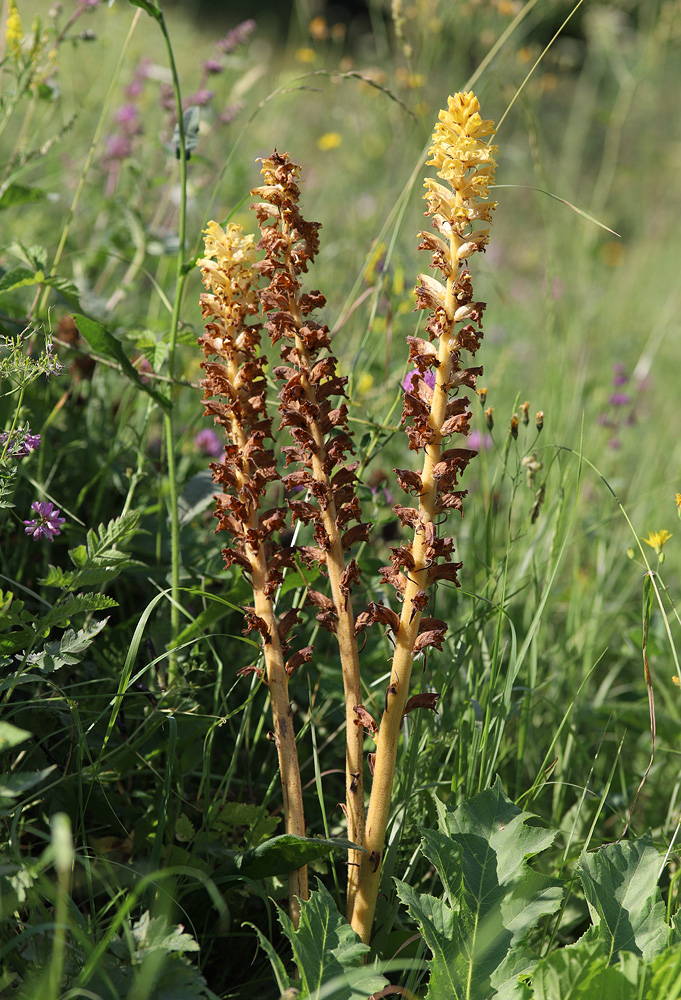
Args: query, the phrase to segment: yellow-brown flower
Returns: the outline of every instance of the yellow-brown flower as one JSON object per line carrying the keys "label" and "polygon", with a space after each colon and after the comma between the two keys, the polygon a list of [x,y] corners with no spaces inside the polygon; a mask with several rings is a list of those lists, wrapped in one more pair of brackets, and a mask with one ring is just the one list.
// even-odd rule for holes
{"label": "yellow-brown flower", "polygon": [[[489,221],[496,202],[485,202],[489,195],[489,185],[493,183],[496,164],[494,157],[498,147],[488,145],[483,139],[494,134],[494,122],[483,120],[479,113],[479,102],[472,92],[456,94],[448,99],[448,109],[441,111],[433,134],[428,163],[437,167],[438,176],[450,186],[452,190],[430,177],[425,182],[428,214],[435,216],[434,223],[439,231],[448,236],[455,232],[461,239],[465,236],[469,225],[476,220]],[[465,256],[477,249],[481,249],[488,240],[485,231],[465,238],[476,245],[467,248]]]}

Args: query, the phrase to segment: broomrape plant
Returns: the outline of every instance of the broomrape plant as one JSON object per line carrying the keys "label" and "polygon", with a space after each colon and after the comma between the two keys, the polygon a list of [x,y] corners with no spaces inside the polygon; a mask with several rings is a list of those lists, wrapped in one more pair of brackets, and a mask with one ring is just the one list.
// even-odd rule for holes
{"label": "broomrape plant", "polygon": [[[252,191],[261,238],[257,244],[237,226],[209,223],[205,238],[206,256],[198,261],[208,293],[200,297],[207,328],[199,341],[205,353],[204,406],[226,433],[224,459],[212,465],[214,480],[223,487],[215,509],[219,525],[233,540],[223,551],[226,564],[239,564],[253,588],[254,604],[246,610],[246,631],[259,633],[270,694],[287,832],[303,836],[306,829],[287,678],[314,654],[313,646],[303,646],[289,656],[289,638],[299,612],[276,613],[276,597],[285,572],[295,561],[324,568],[330,591],[307,590],[307,602],[317,608],[317,622],[337,637],[345,694],[346,736],[346,816],[350,849],[346,917],[364,942],[369,942],[379,886],[401,724],[405,714],[419,707],[434,709],[439,695],[429,692],[408,697],[413,658],[431,647],[441,650],[448,623],[426,614],[435,584],[442,579],[458,585],[453,539],[440,534],[448,512],[461,510],[466,491],[455,487],[476,450],[448,444],[453,435],[469,435],[469,400],[460,390],[475,389],[482,367],[464,367],[463,358],[478,352],[484,303],[475,300],[468,260],[486,247],[493,202],[487,201],[495,169],[492,122],[483,120],[473,92],[451,96],[433,134],[428,164],[435,167],[438,179],[426,179],[427,214],[435,232],[421,232],[421,249],[429,251],[441,280],[422,274],[416,290],[416,308],[427,311],[426,338],[408,337],[409,359],[416,372],[405,383],[402,418],[410,449],[422,455],[421,470],[395,469],[398,485],[415,503],[393,507],[400,524],[413,532],[412,540],[392,550],[391,565],[382,570],[383,581],[395,589],[402,614],[375,602],[354,616],[352,591],[361,569],[348,550],[369,538],[356,493],[357,465],[344,402],[346,379],[338,374],[327,327],[311,317],[326,301],[319,291],[303,291],[302,278],[319,251],[318,223],[306,222],[298,208],[300,167],[276,151],[262,162],[263,184]],[[376,622],[388,628],[394,641],[394,656],[380,724],[363,705],[357,635]],[[266,443],[275,440],[268,410],[268,377],[280,386],[277,401],[280,426],[288,429],[293,444],[281,448],[282,463]],[[289,875],[290,912],[295,926],[308,891],[305,868]],[[275,537],[291,521],[312,527],[315,545],[282,546]],[[265,374],[267,355],[260,350],[263,326],[272,344],[280,344],[281,364]],[[373,780],[365,819],[364,733],[376,742],[366,761]],[[286,507],[264,506],[276,482],[286,490]]]}

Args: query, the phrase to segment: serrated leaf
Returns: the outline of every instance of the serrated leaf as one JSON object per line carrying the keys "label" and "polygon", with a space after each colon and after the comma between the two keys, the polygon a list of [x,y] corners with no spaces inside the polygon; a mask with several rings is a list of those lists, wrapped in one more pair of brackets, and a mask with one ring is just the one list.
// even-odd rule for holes
{"label": "serrated leaf", "polygon": [[93,350],[120,365],[124,375],[140,389],[149,395],[164,409],[169,410],[171,405],[168,399],[143,381],[139,373],[130,362],[120,342],[101,324],[79,313],[74,313],[72,317],[80,333]]}
{"label": "serrated leaf", "polygon": [[181,813],[175,824],[175,838],[182,843],[187,843],[191,841],[195,835],[195,830],[193,825],[185,813]]}
{"label": "serrated leaf", "polygon": [[25,267],[15,267],[0,276],[0,294],[11,290],[18,287],[35,284],[37,279],[35,272]]}
{"label": "serrated leaf", "polygon": [[606,965],[606,961],[601,943],[597,937],[585,935],[574,945],[560,948],[541,959],[536,966],[532,974],[532,1000],[572,1000],[589,994],[584,992],[592,988],[594,978]]}
{"label": "serrated leaf", "polygon": [[80,594],[76,595],[69,595],[65,600],[54,606],[50,612],[36,621],[35,626],[37,631],[42,634],[44,630],[49,629],[55,626],[68,625],[72,616],[83,611],[97,611],[117,607],[119,603],[106,595],[93,594]]}
{"label": "serrated leaf", "polygon": [[0,197],[0,210],[6,209],[14,205],[23,204],[45,200],[47,196],[45,191],[41,189],[24,185],[12,183],[5,190]]}
{"label": "serrated leaf", "polygon": [[28,662],[31,667],[41,669],[47,672],[53,672],[65,665],[74,665],[79,662],[87,649],[107,623],[108,618],[98,622],[94,622],[77,632],[69,628],[60,639],[47,643],[41,652],[29,655]]}
{"label": "serrated leaf", "polygon": [[80,304],[79,295],[77,286],[70,279],[57,275],[44,275],[41,280],[42,284],[51,287],[61,295],[72,309],[80,309]]}
{"label": "serrated leaf", "polygon": [[31,737],[31,733],[12,724],[7,722],[0,722],[0,752],[4,751],[20,744]]}
{"label": "serrated leaf", "polygon": [[140,918],[132,927],[132,934],[137,947],[135,957],[139,959],[143,957],[145,952],[158,949],[168,952],[197,952],[201,949],[198,944],[190,934],[184,932],[184,925],[168,926],[168,922],[165,916],[151,917],[149,911],[145,911]]}
{"label": "serrated leaf", "polygon": [[318,879],[317,890],[312,892],[308,901],[302,902],[299,927],[295,931],[291,920],[283,913],[279,914],[283,932],[291,943],[294,959],[301,978],[296,984],[300,990],[300,999],[311,998],[318,1000],[366,1000],[367,996],[384,988],[388,983],[385,977],[363,964],[364,957],[369,950],[338,910],[334,899]]}
{"label": "serrated leaf", "polygon": [[649,961],[663,951],[667,944],[669,931],[665,919],[665,907],[657,884],[663,859],[652,843],[652,836],[650,832],[635,841],[609,844],[590,854],[582,854],[576,869],[582,883],[593,923],[597,925],[600,938],[609,960],[622,951],[631,951]]}
{"label": "serrated leaf", "polygon": [[397,882],[398,892],[420,927],[433,956],[428,996],[432,1000],[447,996],[472,1000],[528,995],[518,983],[518,976],[531,970],[538,958],[526,947],[525,938],[541,917],[558,910],[564,893],[560,883],[531,869],[525,860],[549,847],[555,836],[553,832],[526,825],[531,815],[520,810],[505,796],[499,780],[494,787],[440,817],[444,830],[422,830],[422,851],[437,871],[446,892],[443,900],[419,894],[404,883]]}
{"label": "serrated leaf", "polygon": [[124,570],[138,563],[124,557],[116,567],[95,567],[72,571],[65,571],[60,568],[50,565],[46,574],[39,582],[45,586],[55,587],[64,590],[75,590],[82,587],[97,586],[113,581]]}

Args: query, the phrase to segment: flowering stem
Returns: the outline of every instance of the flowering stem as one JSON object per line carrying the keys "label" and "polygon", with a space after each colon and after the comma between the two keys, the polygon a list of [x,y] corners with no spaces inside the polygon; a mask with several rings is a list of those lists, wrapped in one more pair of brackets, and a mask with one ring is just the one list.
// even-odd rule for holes
{"label": "flowering stem", "polygon": [[[415,599],[424,591],[427,584],[428,565],[425,525],[434,521],[437,496],[437,484],[432,471],[440,461],[442,440],[441,428],[444,422],[452,351],[453,322],[448,332],[441,335],[430,420],[434,435],[426,449],[421,477],[423,487],[419,500],[419,512],[423,527],[415,531],[412,553],[415,567],[408,574],[399,628],[396,636],[390,683],[377,740],[373,780],[364,840],[365,853],[362,857],[357,894],[351,924],[364,942],[369,943],[381,876],[381,863],[390,808],[400,730],[408,695],[415,646],[423,613]],[[450,278],[447,283],[447,299],[451,309],[452,283]]]}
{"label": "flowering stem", "polygon": [[[332,487],[323,463],[326,453],[323,433],[317,421],[313,419],[308,426],[316,447],[311,456],[312,474],[316,481],[324,485],[329,504],[321,513],[321,521],[329,540],[330,546],[326,554],[326,565],[333,601],[338,618],[336,631],[343,679],[346,721],[346,808],[348,840],[363,845],[365,823],[363,729],[355,724],[357,719],[354,708],[362,704],[361,680],[354,618],[350,594],[343,593],[342,576],[345,569],[345,562]],[[347,919],[351,920],[358,883],[362,851],[352,850],[348,852]],[[317,404],[316,393],[306,374],[314,365],[301,336],[296,335],[295,341],[303,372],[301,382],[310,402]],[[289,300],[289,308],[299,330],[304,322],[295,300]]]}

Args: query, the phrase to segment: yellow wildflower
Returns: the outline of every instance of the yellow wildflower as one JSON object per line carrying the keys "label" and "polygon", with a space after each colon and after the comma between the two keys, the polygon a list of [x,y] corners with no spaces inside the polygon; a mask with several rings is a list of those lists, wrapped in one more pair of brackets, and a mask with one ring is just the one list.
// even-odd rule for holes
{"label": "yellow wildflower", "polygon": [[14,59],[18,58],[21,48],[21,43],[23,39],[23,29],[20,15],[17,7],[16,0],[9,0],[8,14],[6,26],[6,43]]}
{"label": "yellow wildflower", "polygon": [[[449,191],[440,183],[430,178],[426,179],[428,214],[444,218],[453,232],[463,237],[474,220],[491,221],[491,213],[497,202],[485,202],[489,193],[488,188],[494,181],[496,147],[482,141],[495,133],[494,122],[480,118],[478,101],[473,92],[461,93],[449,98],[447,110],[442,110],[432,138],[428,163],[437,167],[438,176],[449,184],[454,191]],[[487,240],[487,230],[476,233],[469,241],[477,243],[477,249],[482,249]]]}
{"label": "yellow wildflower", "polygon": [[295,57],[297,61],[308,64],[315,62],[316,56],[314,50],[308,47],[302,47],[296,50]]}
{"label": "yellow wildflower", "polygon": [[342,142],[342,136],[336,132],[329,132],[322,135],[317,142],[317,147],[324,152],[338,147]]}
{"label": "yellow wildflower", "polygon": [[681,493],[676,492],[676,498],[675,496],[676,504],[678,509],[681,510]]}
{"label": "yellow wildflower", "polygon": [[660,555],[663,547],[673,534],[664,529],[661,530],[656,532],[649,532],[648,538],[641,538],[644,542],[655,550],[656,554]]}
{"label": "yellow wildflower", "polygon": [[374,384],[374,378],[370,373],[364,372],[359,378],[357,384],[357,392],[359,395],[363,395],[372,389]]}

